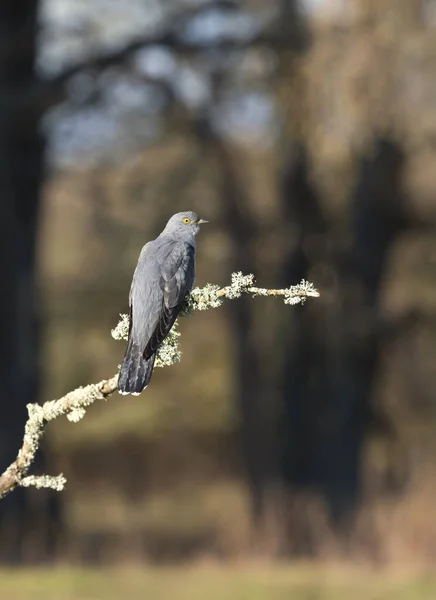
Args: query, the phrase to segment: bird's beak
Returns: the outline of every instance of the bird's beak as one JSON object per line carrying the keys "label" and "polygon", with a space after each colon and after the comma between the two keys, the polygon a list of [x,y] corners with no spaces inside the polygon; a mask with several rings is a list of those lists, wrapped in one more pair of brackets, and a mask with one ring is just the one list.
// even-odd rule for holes
{"label": "bird's beak", "polygon": [[199,220],[198,218],[197,224],[199,225],[208,223],[210,221],[205,220],[201,218]]}

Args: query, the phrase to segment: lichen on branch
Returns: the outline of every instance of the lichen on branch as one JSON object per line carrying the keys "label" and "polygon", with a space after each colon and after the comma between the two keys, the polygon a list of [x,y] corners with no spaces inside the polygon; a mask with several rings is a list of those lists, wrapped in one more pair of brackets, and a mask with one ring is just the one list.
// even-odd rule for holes
{"label": "lichen on branch", "polygon": [[[285,304],[293,305],[304,303],[308,297],[318,297],[319,293],[312,284],[303,279],[299,284],[283,289],[272,289],[255,287],[255,278],[252,274],[244,275],[240,272],[232,273],[230,286],[222,287],[209,283],[202,287],[195,287],[187,297],[180,313],[182,317],[188,316],[197,310],[205,310],[221,306],[225,299],[233,299],[240,298],[244,293],[253,297],[260,296],[275,296],[282,297]],[[169,366],[181,360],[181,351],[178,344],[180,336],[178,329],[178,322],[176,321],[172,329],[157,351],[155,365],[157,367]],[[129,331],[129,315],[120,313],[120,320],[115,328],[111,332],[112,337],[117,340],[127,340]]]}
{"label": "lichen on branch", "polygon": [[[77,422],[85,416],[87,408],[98,400],[105,400],[117,390],[118,373],[109,379],[74,390],[57,400],[45,402],[41,405],[35,403],[27,405],[28,417],[25,427],[23,442],[16,459],[0,476],[0,499],[19,486],[26,487],[49,488],[60,492],[64,487],[67,479],[62,475],[28,475],[29,470],[35,459],[47,423],[63,415],[73,422]],[[255,277],[238,272],[232,274],[230,285],[222,288],[216,285],[208,284],[201,288],[195,288],[188,296],[180,313],[181,316],[188,316],[194,311],[220,307],[225,299],[236,299],[245,294],[252,296],[281,296],[285,304],[292,304],[304,303],[308,297],[318,297],[319,293],[311,283],[303,280],[297,285],[282,289],[270,289],[255,287]],[[181,352],[178,345],[180,334],[176,322],[169,334],[157,351],[155,366],[161,367],[173,364],[181,360]],[[114,339],[127,341],[129,329],[129,315],[121,314],[119,323],[111,332]]]}

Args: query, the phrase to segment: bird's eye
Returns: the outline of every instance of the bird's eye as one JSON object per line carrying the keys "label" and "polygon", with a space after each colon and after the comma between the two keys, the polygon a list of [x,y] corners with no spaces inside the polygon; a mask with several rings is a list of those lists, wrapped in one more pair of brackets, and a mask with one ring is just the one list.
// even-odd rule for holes
{"label": "bird's eye", "polygon": [[191,219],[190,219],[186,217],[187,218],[183,218],[183,223],[187,224],[191,223]]}

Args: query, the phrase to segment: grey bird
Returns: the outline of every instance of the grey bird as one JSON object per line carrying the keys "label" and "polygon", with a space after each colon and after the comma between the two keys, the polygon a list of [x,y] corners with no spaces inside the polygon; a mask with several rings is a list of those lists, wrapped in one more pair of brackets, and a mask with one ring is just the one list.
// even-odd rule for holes
{"label": "grey bird", "polygon": [[137,395],[147,387],[152,376],[156,350],[169,333],[180,311],[186,296],[192,289],[195,279],[195,265],[196,237],[201,224],[209,222],[199,217],[194,211],[179,212],[171,217],[162,233],[154,240],[149,242],[142,248],[134,274],[129,294],[130,322],[128,341],[118,380],[118,389],[120,393]]}

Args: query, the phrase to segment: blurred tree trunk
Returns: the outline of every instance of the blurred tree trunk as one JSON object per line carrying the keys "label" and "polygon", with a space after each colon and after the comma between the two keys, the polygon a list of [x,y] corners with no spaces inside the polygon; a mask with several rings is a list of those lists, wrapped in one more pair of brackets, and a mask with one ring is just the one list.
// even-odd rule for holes
{"label": "blurred tree trunk", "polygon": [[[0,317],[1,322],[0,351],[1,356],[0,371],[1,382],[0,403],[2,417],[0,421],[0,466],[2,470],[14,459],[21,442],[27,413],[25,404],[37,401],[38,387],[38,339],[37,302],[35,286],[35,257],[37,225],[43,169],[43,140],[38,131],[39,116],[30,99],[36,80],[34,69],[37,8],[38,0],[19,0],[15,2],[3,2],[0,6],[0,86],[1,92],[0,117],[0,209],[2,228],[0,247],[2,282]],[[34,531],[38,512],[29,500],[33,496],[23,490],[17,490],[0,503],[0,559],[12,562],[22,560],[23,540]]]}
{"label": "blurred tree trunk", "polygon": [[375,146],[375,152],[361,161],[355,189],[349,201],[349,215],[344,220],[344,230],[334,231],[323,215],[316,195],[310,185],[304,154],[289,166],[284,185],[284,194],[293,217],[300,223],[301,231],[297,252],[289,258],[285,268],[287,280],[292,281],[305,277],[311,279],[310,269],[317,266],[317,273],[325,275],[315,284],[323,291],[321,300],[305,306],[303,315],[292,315],[292,331],[285,354],[288,362],[284,377],[285,401],[285,420],[284,472],[286,479],[296,487],[320,493],[326,500],[334,521],[345,525],[359,501],[362,445],[372,419],[370,400],[384,339],[379,307],[380,286],[385,264],[392,242],[404,226],[401,186],[402,153],[392,142],[381,140]]}
{"label": "blurred tree trunk", "polygon": [[[275,465],[273,444],[275,423],[269,394],[267,372],[267,357],[268,349],[265,345],[266,337],[264,333],[265,321],[262,317],[263,307],[246,297],[242,297],[236,302],[227,307],[231,319],[236,351],[235,355],[236,395],[241,422],[241,450],[252,500],[253,516],[256,524],[260,525],[264,510],[265,491],[273,475]],[[230,268],[232,272],[241,271],[245,274],[255,273],[257,277],[261,277],[260,267],[257,263],[256,248],[260,235],[250,199],[240,181],[241,175],[237,160],[223,141],[216,139],[215,144],[216,155],[222,174],[220,178],[224,186],[221,191],[223,214],[232,247]]]}

